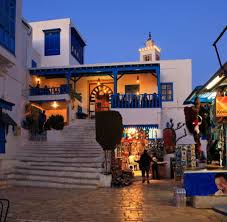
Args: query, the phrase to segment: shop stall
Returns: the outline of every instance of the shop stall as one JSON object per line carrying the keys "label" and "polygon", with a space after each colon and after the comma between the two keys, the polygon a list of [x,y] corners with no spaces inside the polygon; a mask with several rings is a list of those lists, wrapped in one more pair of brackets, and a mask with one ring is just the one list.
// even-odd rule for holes
{"label": "shop stall", "polygon": [[144,150],[148,150],[149,155],[151,156],[155,155],[158,160],[159,174],[160,178],[165,178],[165,171],[166,171],[165,167],[166,163],[164,161],[164,153],[163,142],[161,138],[161,130],[155,125],[129,125],[124,127],[123,135],[121,143],[117,148],[115,152],[116,152],[116,157],[119,164],[123,170],[127,170],[131,168],[136,176],[140,176],[141,175],[139,167],[139,163],[140,158],[144,151]]}
{"label": "shop stall", "polygon": [[[185,104],[193,103],[198,98],[202,102],[202,106],[206,109],[206,118],[202,118],[200,122],[205,121],[205,130],[201,130],[198,135],[198,139],[206,139],[207,143],[206,151],[207,155],[206,163],[201,170],[200,160],[197,155],[196,165],[193,167],[188,166],[183,170],[184,186],[186,190],[187,196],[197,196],[220,195],[227,195],[227,165],[226,161],[227,149],[227,142],[226,138],[227,132],[227,81],[226,74],[223,69],[219,69],[204,86],[200,87],[186,99]],[[227,69],[227,62],[223,67]],[[195,140],[196,145],[200,144]],[[199,125],[197,129],[201,129]]]}

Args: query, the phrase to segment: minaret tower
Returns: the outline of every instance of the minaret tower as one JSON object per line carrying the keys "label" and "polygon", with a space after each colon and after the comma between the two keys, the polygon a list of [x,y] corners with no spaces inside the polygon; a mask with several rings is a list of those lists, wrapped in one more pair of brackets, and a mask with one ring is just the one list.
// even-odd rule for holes
{"label": "minaret tower", "polygon": [[151,36],[151,33],[149,33],[149,36],[145,44],[145,47],[144,48],[140,48],[139,50],[140,54],[140,60],[141,62],[150,61],[155,61],[160,60],[160,55],[161,49],[157,46],[155,44]]}

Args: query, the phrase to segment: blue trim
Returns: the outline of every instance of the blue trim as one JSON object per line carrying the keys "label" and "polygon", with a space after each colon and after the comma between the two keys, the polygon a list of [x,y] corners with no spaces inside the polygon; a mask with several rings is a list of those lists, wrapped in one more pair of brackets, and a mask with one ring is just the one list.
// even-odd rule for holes
{"label": "blue trim", "polygon": [[15,106],[15,104],[9,102],[2,99],[0,99],[0,109],[4,109],[7,110],[12,111],[13,106]]}
{"label": "blue trim", "polygon": [[118,70],[114,69],[113,71],[114,79],[114,94],[117,94],[117,83],[118,79],[117,81],[118,75]]}
{"label": "blue trim", "polygon": [[32,61],[32,68],[36,68],[37,67],[37,63],[33,60]]}
{"label": "blue trim", "polygon": [[130,72],[124,74],[130,74],[139,73],[142,71],[148,71],[155,72],[157,77],[160,75],[160,69],[159,64],[151,64],[147,65],[141,64],[134,64],[130,65],[124,65],[108,66],[104,66],[96,67],[98,66],[78,67],[62,68],[58,68],[38,69],[30,69],[30,74],[32,75],[47,76],[59,77],[63,77],[66,73],[71,72],[73,77],[86,76],[93,76],[108,75],[113,74],[113,70],[117,70],[119,75],[120,74],[126,72]]}
{"label": "blue trim", "polygon": [[[174,100],[174,93],[173,82],[164,82],[162,83],[161,84],[161,88],[162,101],[165,102],[173,102]],[[171,90],[172,92],[172,94],[168,94],[168,90]],[[167,91],[165,92],[167,93],[163,94],[163,90]],[[167,89],[163,89],[162,87],[165,86],[166,88]],[[169,95],[171,95],[171,99],[168,98]],[[171,88],[172,89],[168,89],[169,85]],[[164,95],[164,99],[163,97]]]}
{"label": "blue trim", "polygon": [[0,3],[0,45],[14,55],[15,55],[15,47],[16,49],[15,42],[16,22],[16,0],[1,0]]}
{"label": "blue trim", "polygon": [[139,125],[125,125],[122,127],[127,128],[153,128],[158,129],[159,125],[157,124],[147,124],[143,125],[137,124]]}
{"label": "blue trim", "polygon": [[6,141],[5,134],[5,127],[1,127],[0,125],[0,154],[4,154],[5,152],[5,145]]}
{"label": "blue trim", "polygon": [[45,49],[45,56],[49,56],[60,55],[60,29],[54,29],[50,30],[43,30],[45,35],[45,41],[44,39]]}
{"label": "blue trim", "polygon": [[44,33],[53,32],[61,32],[61,29],[59,28],[55,28],[57,29],[53,29],[43,30]]}
{"label": "blue trim", "polygon": [[[160,74],[161,76],[160,71],[160,66],[158,66],[156,71],[157,75],[158,89],[158,94],[161,95],[161,86],[160,79],[161,78]],[[160,96],[160,108],[162,108],[162,96]]]}

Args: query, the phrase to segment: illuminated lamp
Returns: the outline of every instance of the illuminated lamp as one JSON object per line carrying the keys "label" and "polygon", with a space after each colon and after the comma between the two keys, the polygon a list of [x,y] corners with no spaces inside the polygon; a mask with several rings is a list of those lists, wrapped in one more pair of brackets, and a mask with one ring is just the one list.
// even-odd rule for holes
{"label": "illuminated lamp", "polygon": [[37,84],[39,82],[40,84],[40,78],[36,77],[35,80]]}
{"label": "illuminated lamp", "polygon": [[140,82],[139,77],[138,75],[137,78],[136,82],[139,83]]}
{"label": "illuminated lamp", "polygon": [[58,106],[59,108],[59,105],[55,100],[52,105],[52,107],[56,109]]}
{"label": "illuminated lamp", "polygon": [[97,86],[98,85],[100,85],[100,79],[98,78]]}
{"label": "illuminated lamp", "polygon": [[206,89],[209,89],[207,90],[211,89],[217,84],[224,78],[224,76],[223,74],[220,78],[220,76],[216,76],[206,87]]}

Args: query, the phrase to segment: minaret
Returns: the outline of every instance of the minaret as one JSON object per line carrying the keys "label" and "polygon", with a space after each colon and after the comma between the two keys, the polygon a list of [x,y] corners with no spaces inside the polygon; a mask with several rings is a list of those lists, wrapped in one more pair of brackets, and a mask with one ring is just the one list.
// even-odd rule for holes
{"label": "minaret", "polygon": [[140,54],[140,61],[144,62],[145,61],[155,61],[160,60],[160,55],[161,49],[157,46],[155,44],[151,36],[151,34],[149,31],[149,36],[145,44],[145,47],[144,48],[140,48],[139,50]]}

